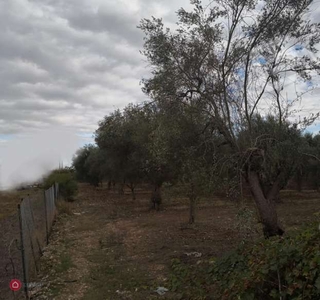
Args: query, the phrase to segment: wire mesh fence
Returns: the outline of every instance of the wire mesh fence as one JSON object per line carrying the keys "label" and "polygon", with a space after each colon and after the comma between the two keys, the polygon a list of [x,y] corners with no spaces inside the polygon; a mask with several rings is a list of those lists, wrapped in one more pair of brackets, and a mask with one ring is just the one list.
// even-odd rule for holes
{"label": "wire mesh fence", "polygon": [[[3,260],[0,259],[0,265],[5,264],[3,273],[4,277],[0,282],[0,299],[21,299],[23,296],[29,300],[32,289],[35,285],[33,281],[35,279],[40,267],[39,264],[44,248],[48,243],[53,224],[57,214],[57,202],[59,198],[59,185],[55,184],[43,192],[35,193],[34,195],[23,198],[18,206],[18,210],[17,215],[14,215],[8,227],[16,228],[9,238],[5,240],[7,248]],[[22,283],[22,289],[18,292],[11,292],[9,288],[9,283],[12,278],[19,279]],[[0,257],[1,255],[1,245],[0,247]],[[7,289],[2,292],[3,288]]]}
{"label": "wire mesh fence", "polygon": [[56,214],[56,205],[55,200],[56,196],[56,192],[55,191],[56,187],[55,185],[45,191],[44,197],[45,201],[44,200],[45,205],[46,219],[46,230],[47,244],[48,242],[48,238],[52,228],[53,222],[55,218]]}

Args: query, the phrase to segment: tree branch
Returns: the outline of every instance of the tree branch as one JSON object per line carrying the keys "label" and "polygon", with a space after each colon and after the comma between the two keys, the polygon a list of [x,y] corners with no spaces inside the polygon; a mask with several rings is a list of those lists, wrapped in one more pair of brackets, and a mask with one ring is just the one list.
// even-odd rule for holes
{"label": "tree branch", "polygon": [[300,153],[302,154],[313,158],[319,162],[320,162],[320,158],[315,155],[308,153]]}

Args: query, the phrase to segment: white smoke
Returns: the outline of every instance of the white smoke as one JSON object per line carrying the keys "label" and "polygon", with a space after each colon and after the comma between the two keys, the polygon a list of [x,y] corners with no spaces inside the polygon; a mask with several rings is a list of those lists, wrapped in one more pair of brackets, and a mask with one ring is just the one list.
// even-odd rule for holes
{"label": "white smoke", "polygon": [[57,129],[45,130],[40,132],[22,136],[18,135],[14,136],[13,139],[0,143],[0,163],[1,167],[0,174],[0,188],[5,189],[12,188],[23,183],[29,183],[37,181],[50,171],[59,167],[59,163],[63,162],[64,165],[70,165],[72,160],[72,156],[81,145],[81,138],[76,133],[65,129]]}

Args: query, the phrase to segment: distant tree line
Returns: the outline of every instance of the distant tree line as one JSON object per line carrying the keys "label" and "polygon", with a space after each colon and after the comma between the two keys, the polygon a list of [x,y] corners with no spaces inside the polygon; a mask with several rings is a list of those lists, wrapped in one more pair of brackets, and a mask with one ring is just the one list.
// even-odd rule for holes
{"label": "distant tree line", "polygon": [[[197,110],[178,102],[174,102],[167,106],[154,103],[146,103],[142,105],[129,105],[122,112],[118,110],[107,116],[100,122],[95,134],[96,145],[86,145],[78,150],[73,160],[73,165],[78,180],[98,186],[107,181],[108,189],[114,188],[117,183],[118,192],[122,193],[125,186],[129,187],[135,200],[135,189],[138,184],[147,183],[156,188],[161,188],[164,183],[181,186],[185,194],[190,198],[190,224],[194,221],[195,215],[194,208],[197,198],[206,195],[215,194],[224,194],[236,200],[240,200],[241,189],[247,184],[237,156],[232,156],[232,149],[219,135],[215,133],[209,120]],[[274,117],[256,115],[252,125],[258,138],[257,149],[264,152],[262,159],[259,154],[252,159],[258,168],[264,168],[259,179],[266,194],[273,181],[273,174],[281,170],[284,174],[280,181],[278,190],[274,192],[274,199],[279,195],[279,191],[287,186],[289,180],[299,192],[305,187],[320,190],[320,134],[304,133],[288,122],[279,127]],[[242,132],[238,137],[240,143],[244,142],[246,132]]]}

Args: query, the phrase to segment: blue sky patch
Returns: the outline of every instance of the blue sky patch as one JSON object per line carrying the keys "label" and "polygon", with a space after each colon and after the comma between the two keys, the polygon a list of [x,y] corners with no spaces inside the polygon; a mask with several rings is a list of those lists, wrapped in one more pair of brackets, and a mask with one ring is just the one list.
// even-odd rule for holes
{"label": "blue sky patch", "polygon": [[246,75],[245,74],[244,68],[239,68],[234,71],[242,78]]}
{"label": "blue sky patch", "polygon": [[92,133],[85,133],[81,132],[76,134],[78,135],[78,136],[86,138],[92,138],[94,134]]}
{"label": "blue sky patch", "polygon": [[13,139],[15,137],[13,135],[7,134],[0,134],[0,140],[4,140],[8,141]]}
{"label": "blue sky patch", "polygon": [[309,126],[306,130],[306,132],[309,132],[314,134],[318,134],[320,131],[320,123],[318,124]]}
{"label": "blue sky patch", "polygon": [[258,57],[258,62],[263,65],[265,65],[267,62],[265,58],[264,57],[260,57],[259,59]]}
{"label": "blue sky patch", "polygon": [[93,133],[86,133],[80,132],[76,134],[79,136],[79,147],[82,147],[86,145],[87,144],[95,144]]}
{"label": "blue sky patch", "polygon": [[313,85],[312,80],[311,82],[310,80],[306,82],[307,87],[309,88],[313,87]]}

